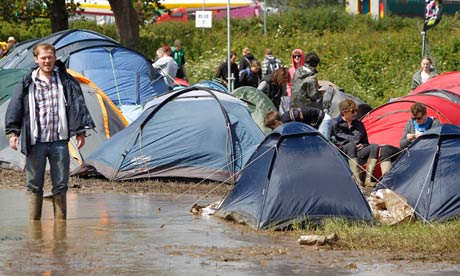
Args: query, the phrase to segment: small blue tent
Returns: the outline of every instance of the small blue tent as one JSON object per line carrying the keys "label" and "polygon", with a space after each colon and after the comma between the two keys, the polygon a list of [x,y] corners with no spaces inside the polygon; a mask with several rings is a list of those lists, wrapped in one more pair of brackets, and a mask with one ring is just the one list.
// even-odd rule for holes
{"label": "small blue tent", "polygon": [[231,219],[244,223],[255,229],[282,229],[288,227],[296,222],[313,221],[329,217],[339,217],[356,220],[372,221],[373,219],[369,205],[354,180],[347,164],[334,145],[323,138],[316,130],[305,124],[293,122],[284,124],[276,129],[266,137],[250,159],[247,166],[242,172],[235,186],[222,202],[215,214],[220,217]]}
{"label": "small blue tent", "polygon": [[251,117],[247,105],[242,101],[226,93],[204,88],[190,87],[164,94],[146,105],[146,109],[137,120],[132,123],[125,129],[101,145],[99,149],[86,159],[83,165],[73,174],[91,174],[95,171],[110,180],[124,180],[141,178],[160,177],[207,179],[218,181],[233,182],[233,177],[244,165],[257,146],[265,137]]}
{"label": "small blue tent", "polygon": [[196,86],[208,88],[228,93],[228,90],[226,86],[216,81],[210,80],[203,80],[191,86],[197,87]]}
{"label": "small blue tent", "polygon": [[441,221],[460,216],[460,187],[459,183],[460,175],[460,170],[458,165],[460,164],[460,127],[449,124],[445,124],[440,127],[432,129],[426,132],[420,137],[408,148],[404,151],[394,164],[392,168],[383,178],[380,185],[375,189],[387,188],[392,190],[399,194],[407,200],[410,206],[414,208],[417,216],[425,221],[429,221],[436,220]]}

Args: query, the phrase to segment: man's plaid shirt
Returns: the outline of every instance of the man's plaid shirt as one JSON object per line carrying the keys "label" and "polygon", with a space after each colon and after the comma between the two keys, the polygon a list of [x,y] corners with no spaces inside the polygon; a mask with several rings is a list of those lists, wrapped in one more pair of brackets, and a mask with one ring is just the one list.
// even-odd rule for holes
{"label": "man's plaid shirt", "polygon": [[49,84],[45,81],[38,78],[38,77],[34,80],[35,88],[34,94],[35,100],[35,110],[39,132],[37,141],[42,142],[51,142],[59,140],[58,126],[59,120],[58,98],[59,94],[56,73],[53,72]]}

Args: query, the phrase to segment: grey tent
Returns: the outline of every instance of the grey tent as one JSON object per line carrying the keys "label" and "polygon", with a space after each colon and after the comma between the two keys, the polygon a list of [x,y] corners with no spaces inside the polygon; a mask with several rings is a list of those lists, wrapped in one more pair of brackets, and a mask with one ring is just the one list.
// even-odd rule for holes
{"label": "grey tent", "polygon": [[333,83],[329,81],[323,80],[319,80],[319,86],[327,88],[323,97],[323,107],[329,115],[333,118],[338,117],[340,114],[339,107],[339,103],[345,99],[350,99],[354,101],[357,105],[358,109],[358,113],[357,118],[360,118],[372,110],[371,106],[360,99],[352,95],[347,93],[340,87]]}
{"label": "grey tent", "polygon": [[231,93],[238,98],[243,100],[247,103],[251,113],[251,115],[254,120],[266,135],[271,132],[271,129],[264,127],[264,118],[266,114],[270,111],[277,111],[275,106],[265,93],[253,87],[248,86],[244,86],[236,89]]}

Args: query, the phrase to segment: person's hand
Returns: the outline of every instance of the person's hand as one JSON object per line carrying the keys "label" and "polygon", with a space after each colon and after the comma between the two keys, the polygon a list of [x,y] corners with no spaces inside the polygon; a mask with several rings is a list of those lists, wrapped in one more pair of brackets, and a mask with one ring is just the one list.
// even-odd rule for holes
{"label": "person's hand", "polygon": [[418,138],[423,134],[421,133],[415,133],[414,136],[415,137],[414,140],[417,138]]}
{"label": "person's hand", "polygon": [[416,139],[417,138],[415,134],[411,133],[410,133],[406,135],[406,139],[409,141],[412,141]]}
{"label": "person's hand", "polygon": [[357,144],[356,147],[358,151],[362,149],[363,149],[364,145],[363,147],[363,144]]}
{"label": "person's hand", "polygon": [[78,149],[82,148],[84,146],[85,142],[85,136],[82,132],[81,134],[78,134],[75,138],[77,146]]}
{"label": "person's hand", "polygon": [[9,144],[10,148],[16,151],[17,149],[18,143],[19,145],[19,140],[18,136],[13,134],[13,135],[10,136],[9,140]]}

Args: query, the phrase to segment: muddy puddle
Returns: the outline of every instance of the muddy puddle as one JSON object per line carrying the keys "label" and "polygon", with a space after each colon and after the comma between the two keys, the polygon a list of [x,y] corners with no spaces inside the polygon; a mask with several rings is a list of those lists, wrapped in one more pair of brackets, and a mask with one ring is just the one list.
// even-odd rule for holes
{"label": "muddy puddle", "polygon": [[[198,198],[193,196],[156,195],[152,194],[68,193],[68,221],[54,222],[51,201],[44,201],[42,222],[30,223],[25,191],[10,191],[0,191],[0,275],[265,275],[459,275],[459,266],[419,263],[375,263],[375,256],[369,256],[361,252],[356,252],[314,249],[297,245],[295,236],[256,232],[242,226],[232,224],[211,216],[191,216],[188,210]],[[211,203],[217,199],[204,199],[199,204]]]}

